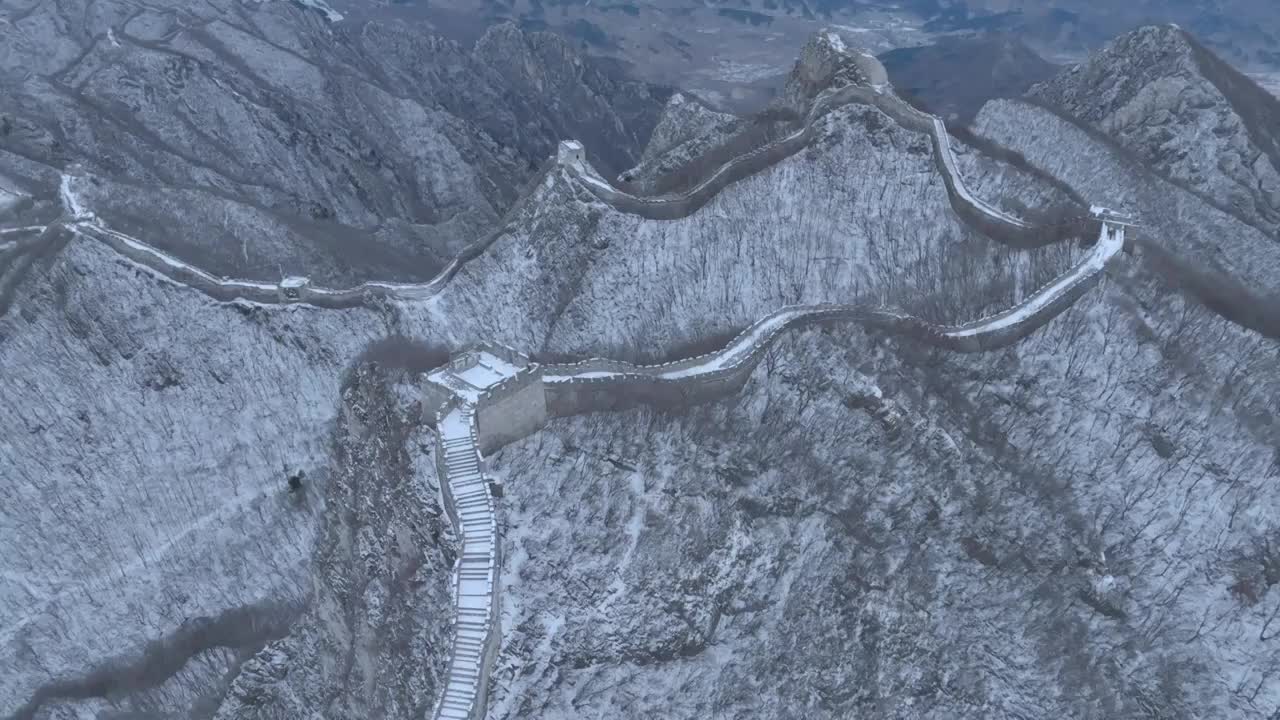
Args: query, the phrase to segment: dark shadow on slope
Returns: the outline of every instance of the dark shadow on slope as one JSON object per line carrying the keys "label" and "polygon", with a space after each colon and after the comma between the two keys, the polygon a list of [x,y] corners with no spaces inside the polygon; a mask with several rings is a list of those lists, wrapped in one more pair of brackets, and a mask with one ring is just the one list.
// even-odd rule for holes
{"label": "dark shadow on slope", "polygon": [[246,661],[224,696],[217,712],[241,720],[276,720],[312,714],[332,718],[427,718],[444,672],[450,639],[450,571],[457,552],[446,531],[447,522],[430,479],[414,475],[421,420],[415,390],[400,373],[429,363],[432,356],[422,342],[393,338],[373,343],[344,374],[336,417],[328,434],[328,483],[307,570],[310,603],[284,639]]}
{"label": "dark shadow on slope", "polygon": [[357,357],[355,363],[373,363],[385,369],[399,369],[411,374],[423,373],[447,363],[454,350],[446,345],[412,338],[399,334],[394,334],[375,341]]}
{"label": "dark shadow on slope", "polygon": [[724,348],[746,328],[745,327],[715,331],[701,336],[677,341],[665,347],[635,342],[609,350],[581,353],[540,351],[529,355],[532,361],[542,364],[575,363],[591,357],[602,357],[638,365],[655,365],[683,360],[718,351]]}
{"label": "dark shadow on slope", "polygon": [[1141,250],[1141,256],[1154,272],[1171,286],[1194,298],[1225,319],[1271,339],[1280,340],[1280,297],[1261,296],[1224,272],[1195,265],[1172,253],[1149,238],[1138,233],[1133,240]]}
{"label": "dark shadow on slope", "polygon": [[117,659],[106,662],[82,677],[52,682],[38,688],[31,699],[8,720],[33,720],[43,704],[56,700],[109,699],[157,687],[180,670],[195,654],[215,648],[229,648],[235,650],[243,661],[271,641],[284,636],[302,609],[300,605],[271,602],[229,609],[215,617],[201,617],[190,619],[169,635],[148,643],[139,657]]}
{"label": "dark shadow on slope", "polygon": [[47,266],[67,244],[71,238],[71,232],[62,227],[55,225],[38,234],[18,239],[13,247],[6,251],[0,253],[0,318],[7,313],[14,301],[18,288],[29,275],[33,266],[40,262]]}
{"label": "dark shadow on slope", "polygon": [[446,364],[456,349],[445,344],[410,337],[396,333],[374,341],[349,363],[343,373],[342,392],[350,389],[361,368],[367,365],[375,366],[383,371],[401,371],[408,376],[424,373]]}

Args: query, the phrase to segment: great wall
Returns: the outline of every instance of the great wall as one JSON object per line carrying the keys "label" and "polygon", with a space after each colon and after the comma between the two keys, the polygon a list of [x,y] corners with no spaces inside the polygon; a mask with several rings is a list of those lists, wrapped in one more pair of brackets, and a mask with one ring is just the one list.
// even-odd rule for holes
{"label": "great wall", "polygon": [[[1089,253],[1073,267],[1003,312],[959,326],[941,326],[889,308],[851,304],[818,304],[782,308],[759,320],[718,351],[655,366],[598,358],[573,363],[540,365],[512,349],[486,344],[461,353],[422,379],[421,396],[436,429],[435,458],[441,497],[460,546],[452,580],[455,609],[450,656],[433,718],[478,720],[486,714],[489,674],[501,642],[501,542],[497,513],[500,489],[485,471],[485,456],[542,428],[550,419],[648,405],[679,407],[721,398],[740,389],[777,339],[789,330],[830,322],[857,322],[956,352],[984,351],[1010,345],[1047,323],[1100,281],[1109,262],[1125,248],[1128,219],[1094,206],[1087,216],[1097,223],[1098,237]],[[862,53],[853,55],[831,37],[817,45],[825,83],[842,67],[851,83],[818,92],[800,130],[732,160],[684,194],[658,197],[631,196],[602,179],[586,161],[580,143],[562,142],[555,167],[566,171],[597,198],[620,211],[657,220],[690,215],[728,185],[783,160],[810,144],[822,119],[834,108],[853,102],[872,105],[905,128],[930,135],[936,165],[955,214],[990,238],[1023,248],[1039,244],[1045,230],[1002,211],[971,193],[962,177],[943,121],[916,109],[894,95],[877,61]],[[421,284],[372,282],[343,290],[313,286],[306,278],[290,277],[276,283],[220,278],[101,223],[74,193],[74,178],[64,175],[61,195],[68,219],[48,225],[0,230],[0,252],[22,261],[52,242],[62,232],[103,243],[129,261],[171,281],[196,289],[219,301],[247,301],[270,305],[303,303],[329,308],[353,307],[379,297],[412,303],[437,295],[466,261],[482,253],[502,231],[497,231],[472,244],[433,280]],[[0,312],[7,310],[0,291]]]}
{"label": "great wall", "polygon": [[[847,50],[836,36],[820,33],[806,48],[805,64],[818,88],[799,128],[786,136],[729,160],[686,193],[650,197],[633,195],[614,187],[586,162],[581,144],[571,140],[562,143],[551,171],[564,169],[601,201],[619,211],[661,221],[690,216],[730,184],[771,167],[811,145],[831,111],[850,103],[872,106],[906,129],[929,135],[935,164],[947,191],[951,208],[961,220],[988,238],[1018,248],[1036,247],[1058,239],[1046,226],[1032,224],[1003,211],[972,193],[961,176],[949,133],[941,119],[916,109],[894,93],[883,68],[871,55]],[[431,280],[422,283],[368,282],[348,288],[326,288],[311,283],[308,278],[290,277],[274,282],[219,277],[102,223],[75,191],[76,175],[64,173],[59,191],[67,218],[50,224],[0,230],[16,238],[0,243],[0,257],[7,253],[19,263],[63,233],[101,243],[134,264],[223,302],[241,300],[265,305],[299,303],[332,309],[362,306],[381,299],[409,302],[428,300],[442,291],[463,265],[481,254],[505,232],[501,227],[470,243]],[[20,248],[6,249],[8,243],[22,244]],[[0,277],[0,294],[3,298],[4,280]],[[1079,221],[1089,217],[1080,209]]]}
{"label": "great wall", "polygon": [[[428,375],[422,391],[427,406],[436,405],[437,455],[442,494],[464,549],[454,569],[456,610],[454,653],[434,717],[455,720],[483,718],[488,677],[499,640],[501,550],[497,537],[496,499],[484,470],[484,456],[541,428],[550,419],[592,412],[624,410],[641,405],[675,408],[722,398],[740,389],[776,340],[788,330],[834,321],[856,321],[891,330],[955,351],[982,351],[1010,345],[1046,323],[1099,281],[1107,264],[1121,252],[1125,243],[1125,225],[1103,220],[1101,235],[1085,259],[1013,308],[961,326],[941,327],[887,309],[855,305],[822,304],[783,308],[758,321],[719,350],[688,359],[654,365],[638,365],[599,357],[568,364],[537,365],[513,350],[486,344],[457,355],[447,366]],[[491,624],[481,629],[474,624],[483,616]],[[483,589],[487,593],[481,602],[476,595]]]}

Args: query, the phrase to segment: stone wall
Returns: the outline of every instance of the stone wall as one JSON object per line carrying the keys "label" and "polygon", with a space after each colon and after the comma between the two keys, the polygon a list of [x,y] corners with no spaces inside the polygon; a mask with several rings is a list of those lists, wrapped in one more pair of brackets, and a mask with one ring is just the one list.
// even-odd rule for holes
{"label": "stone wall", "polygon": [[[742,333],[723,350],[694,358],[653,366],[634,366],[614,376],[578,378],[545,384],[546,409],[550,417],[563,417],[585,412],[624,410],[643,405],[666,409],[674,409],[718,399],[740,390],[778,336],[790,329],[857,317],[862,311],[852,306],[817,305],[800,312],[795,308],[786,308],[763,319]],[[716,370],[684,377],[661,377],[665,373],[689,369],[737,346],[757,329],[782,312],[795,315],[765,334],[730,363]],[[544,374],[595,371],[583,369],[591,363],[603,365],[609,361],[593,360],[585,363],[545,367]]]}
{"label": "stone wall", "polygon": [[[636,196],[613,187],[584,162],[569,165],[584,177],[587,188],[600,199],[620,211],[655,220],[668,220],[686,217],[697,211],[730,184],[767,169],[806,148],[814,138],[821,118],[833,109],[852,103],[873,106],[905,129],[929,135],[937,170],[943,179],[951,207],[960,219],[979,233],[996,241],[1020,249],[1039,247],[1061,240],[1061,234],[1053,228],[1036,226],[1022,221],[977,198],[968,190],[958,170],[950,138],[942,121],[913,107],[891,92],[861,85],[849,85],[823,91],[814,101],[799,131],[733,159],[714,171],[708,178],[687,193],[653,197]],[[1080,208],[1082,219],[1086,208]]]}
{"label": "stone wall", "polygon": [[[722,350],[693,358],[652,366],[640,366],[602,359],[593,359],[573,364],[551,365],[542,368],[542,376],[566,378],[545,383],[545,411],[549,417],[564,417],[586,412],[625,410],[643,405],[669,410],[721,398],[740,389],[776,339],[788,330],[825,323],[855,321],[926,344],[957,352],[985,352],[1013,345],[1053,319],[1098,283],[1106,270],[1102,267],[1083,274],[1071,284],[1059,290],[1042,307],[1013,323],[1002,322],[1029,302],[971,323],[953,327],[939,326],[916,317],[886,309],[849,305],[820,305],[785,308],[752,325]],[[668,377],[673,373],[711,365],[716,356],[730,352],[739,355],[716,369],[680,377]],[[792,316],[752,340],[759,330],[782,314]],[[1059,281],[1060,276],[1032,294],[1033,298]],[[1075,273],[1091,259],[1086,258],[1066,273]],[[971,334],[959,334],[965,330],[978,330]],[[595,373],[610,374],[590,378]]]}
{"label": "stone wall", "polygon": [[429,380],[424,376],[420,383],[420,388],[422,395],[422,406],[424,420],[435,426],[437,413],[444,414],[447,410],[448,403],[455,401],[455,396],[448,389]]}
{"label": "stone wall", "polygon": [[523,372],[494,386],[482,394],[477,405],[476,419],[480,450],[482,454],[490,453],[502,446],[535,432],[546,423],[548,412],[542,378],[540,372]]}

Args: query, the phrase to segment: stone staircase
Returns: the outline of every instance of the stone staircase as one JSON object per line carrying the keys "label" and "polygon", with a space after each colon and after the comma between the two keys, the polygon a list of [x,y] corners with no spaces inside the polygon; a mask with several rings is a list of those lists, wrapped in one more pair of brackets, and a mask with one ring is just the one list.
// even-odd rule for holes
{"label": "stone staircase", "polygon": [[437,448],[444,470],[448,496],[461,544],[461,552],[455,564],[454,592],[455,598],[454,640],[443,691],[437,704],[434,717],[446,720],[472,720],[483,717],[489,669],[496,646],[497,590],[499,567],[499,548],[495,509],[476,442],[474,406],[462,402],[443,416],[438,425]]}

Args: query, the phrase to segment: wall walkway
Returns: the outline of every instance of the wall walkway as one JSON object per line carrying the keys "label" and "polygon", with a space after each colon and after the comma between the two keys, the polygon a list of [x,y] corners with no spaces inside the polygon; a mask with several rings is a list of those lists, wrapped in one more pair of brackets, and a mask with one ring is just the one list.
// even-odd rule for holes
{"label": "wall walkway", "polygon": [[486,708],[488,679],[500,637],[498,625],[499,608],[498,585],[501,555],[494,502],[478,448],[474,405],[455,399],[446,404],[437,418],[437,466],[444,502],[460,541],[460,552],[455,564],[453,584],[455,607],[453,640],[445,682],[433,714],[438,720],[480,720]]}
{"label": "wall walkway", "polygon": [[722,349],[693,358],[657,365],[645,366],[597,358],[576,363],[544,366],[542,380],[548,387],[570,383],[599,383],[632,379],[677,383],[715,377],[749,364],[785,330],[798,326],[833,320],[860,321],[909,334],[927,342],[957,351],[984,351],[1011,344],[1046,323],[1098,282],[1108,262],[1122,251],[1125,243],[1125,226],[1104,223],[1098,239],[1089,253],[1067,271],[1038,289],[1016,306],[979,320],[956,326],[939,326],[906,314],[886,309],[855,305],[825,304],[793,306],[772,313],[745,330]]}
{"label": "wall walkway", "polygon": [[[567,164],[570,171],[599,199],[620,211],[660,220],[683,218],[697,211],[728,185],[762,171],[806,148],[818,134],[822,119],[834,109],[852,103],[873,106],[905,128],[930,135],[936,167],[942,177],[954,212],[965,222],[986,237],[1020,248],[1036,247],[1056,241],[1061,236],[1054,228],[1030,224],[977,197],[964,182],[943,120],[916,109],[894,94],[887,83],[870,85],[852,84],[824,89],[815,97],[800,127],[787,136],[728,161],[686,193],[652,197],[631,195],[610,185],[579,156]],[[130,260],[223,302],[239,299],[268,304],[303,303],[329,308],[346,308],[364,305],[380,297],[407,301],[427,299],[439,293],[465,263],[481,254],[502,234],[500,227],[468,246],[434,278],[424,283],[367,282],[350,288],[325,288],[308,284],[296,290],[296,297],[282,295],[280,284],[215,276],[126,234],[107,227],[86,206],[76,190],[76,179],[64,174],[60,192],[65,211],[72,217],[66,226],[78,236],[99,241]],[[842,46],[837,50],[855,62],[860,62],[852,52]]]}

